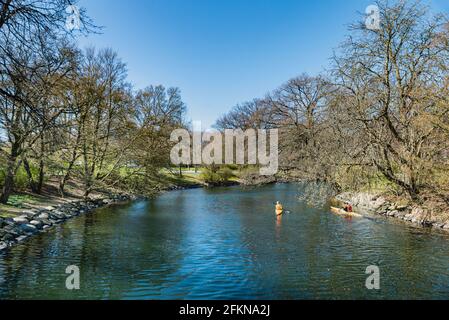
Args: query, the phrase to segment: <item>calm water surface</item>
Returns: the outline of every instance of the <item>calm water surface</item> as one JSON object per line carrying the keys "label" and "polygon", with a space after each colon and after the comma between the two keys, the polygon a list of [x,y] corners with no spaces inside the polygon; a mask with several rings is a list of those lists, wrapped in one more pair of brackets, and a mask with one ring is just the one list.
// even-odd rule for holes
{"label": "calm water surface", "polygon": [[[266,299],[365,299],[449,299],[449,236],[380,218],[346,219],[330,214],[327,208],[311,208],[297,200],[302,185],[289,184],[268,186],[256,189],[228,188],[188,190],[168,193],[156,199],[101,209],[91,214],[74,219],[0,255],[0,299]],[[81,271],[81,291],[65,290],[65,268],[70,265],[78,265]],[[370,291],[365,288],[365,270],[368,265],[378,265],[381,272],[381,291]],[[278,220],[274,216],[274,200],[280,200],[291,213]]]}

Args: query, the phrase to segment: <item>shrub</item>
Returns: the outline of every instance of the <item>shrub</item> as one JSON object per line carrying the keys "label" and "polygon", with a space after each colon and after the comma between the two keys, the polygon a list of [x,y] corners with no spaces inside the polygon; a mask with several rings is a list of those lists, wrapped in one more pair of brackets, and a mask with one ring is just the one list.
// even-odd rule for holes
{"label": "shrub", "polygon": [[233,173],[232,170],[226,167],[224,167],[216,171],[215,171],[210,168],[205,168],[203,169],[201,174],[200,179],[206,183],[211,184],[221,184],[226,183],[233,177]]}

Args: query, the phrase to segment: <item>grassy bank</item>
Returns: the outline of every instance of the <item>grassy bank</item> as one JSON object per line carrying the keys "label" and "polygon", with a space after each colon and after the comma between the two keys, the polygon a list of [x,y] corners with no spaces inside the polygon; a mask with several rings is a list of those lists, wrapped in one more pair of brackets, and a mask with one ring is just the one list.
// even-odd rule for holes
{"label": "grassy bank", "polygon": [[[51,179],[44,184],[41,194],[35,194],[26,188],[22,188],[16,191],[11,195],[7,204],[0,204],[0,217],[9,218],[17,216],[21,214],[25,211],[41,209],[51,206],[57,206],[66,203],[83,200],[83,190],[82,183],[76,180],[72,180],[67,184],[64,197],[62,197],[58,190],[58,183],[57,179]],[[163,170],[159,175],[152,180],[149,188],[152,192],[144,196],[150,196],[155,195],[163,191],[168,190],[197,187],[205,184],[200,178],[200,173],[188,172],[184,172],[181,177],[178,173],[171,172],[167,170]],[[103,198],[115,194],[128,194],[130,193],[126,190],[104,186],[103,188],[97,188],[89,195],[89,199],[93,200]]]}

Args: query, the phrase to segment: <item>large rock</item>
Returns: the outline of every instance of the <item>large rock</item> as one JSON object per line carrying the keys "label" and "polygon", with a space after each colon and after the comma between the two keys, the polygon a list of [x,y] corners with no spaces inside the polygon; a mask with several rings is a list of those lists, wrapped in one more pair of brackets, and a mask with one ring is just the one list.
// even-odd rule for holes
{"label": "large rock", "polygon": [[23,232],[30,233],[34,233],[38,231],[36,226],[35,226],[31,224],[22,224],[21,226],[20,224],[20,228]]}
{"label": "large rock", "polygon": [[51,226],[53,225],[53,222],[48,219],[42,219],[40,220],[44,225]]}
{"label": "large rock", "polygon": [[48,219],[49,217],[50,216],[46,213],[42,213],[38,215],[38,218],[41,219]]}
{"label": "large rock", "polygon": [[16,241],[20,243],[21,242],[25,241],[28,237],[29,236],[23,235],[18,237],[17,236]]}
{"label": "large rock", "polygon": [[21,213],[23,214],[22,215],[27,217],[28,220],[32,220],[37,214],[36,212],[30,211],[25,211]]}
{"label": "large rock", "polygon": [[54,211],[49,214],[50,218],[51,218],[55,220],[60,220],[65,219],[65,215],[64,215],[61,213],[57,211]]}
{"label": "large rock", "polygon": [[14,234],[7,232],[9,233],[7,233],[0,239],[3,240],[5,242],[9,242],[14,240],[18,234],[16,235],[12,235]]}
{"label": "large rock", "polygon": [[20,233],[20,230],[18,225],[14,224],[15,225],[9,225],[3,228],[3,230],[7,232],[15,235]]}
{"label": "large rock", "polygon": [[27,216],[25,216],[21,215],[23,216],[14,217],[13,220],[15,223],[20,224],[28,224],[29,221],[28,220]]}
{"label": "large rock", "polygon": [[30,221],[30,225],[32,225],[36,227],[38,229],[42,229],[43,225],[44,225],[42,221],[35,220],[31,220],[33,221]]}
{"label": "large rock", "polygon": [[15,221],[11,218],[6,218],[8,219],[4,219],[4,227],[11,227],[16,225]]}
{"label": "large rock", "polygon": [[389,216],[394,216],[392,217],[398,216],[399,212],[400,211],[395,210],[393,211],[387,211],[386,215]]}

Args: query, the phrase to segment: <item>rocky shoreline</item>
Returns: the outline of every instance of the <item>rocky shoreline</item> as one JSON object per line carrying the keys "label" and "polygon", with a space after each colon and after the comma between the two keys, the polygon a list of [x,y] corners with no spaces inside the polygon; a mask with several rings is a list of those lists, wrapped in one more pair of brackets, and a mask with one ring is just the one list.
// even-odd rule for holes
{"label": "rocky shoreline", "polygon": [[[90,212],[96,209],[104,207],[113,204],[137,200],[139,196],[124,194],[116,194],[104,198],[76,201],[72,201],[56,206],[50,206],[38,209],[24,211],[16,217],[12,218],[0,218],[0,252],[12,247],[23,242],[33,236],[48,231],[53,227],[71,219]],[[209,187],[217,187],[198,184],[193,184],[186,186],[179,186],[175,185],[161,190],[158,194],[165,192],[176,191]]]}
{"label": "rocky shoreline", "polygon": [[336,200],[344,202],[350,202],[358,211],[370,213],[398,219],[415,224],[416,225],[449,231],[449,220],[445,220],[434,215],[431,210],[425,209],[415,205],[413,206],[403,205],[392,202],[379,195],[367,193],[352,193],[348,192],[335,196]]}
{"label": "rocky shoreline", "polygon": [[239,183],[240,185],[245,186],[259,186],[277,183],[278,181],[277,177],[275,176],[262,176],[258,174],[248,174],[243,177],[240,178]]}
{"label": "rocky shoreline", "polygon": [[34,235],[45,232],[53,227],[70,219],[90,212],[98,208],[104,207],[111,204],[129,201],[137,199],[137,197],[129,195],[120,194],[104,198],[92,200],[75,201],[69,202],[53,207],[48,207],[29,211],[25,211],[19,216],[12,218],[0,218],[0,252],[26,240]]}

